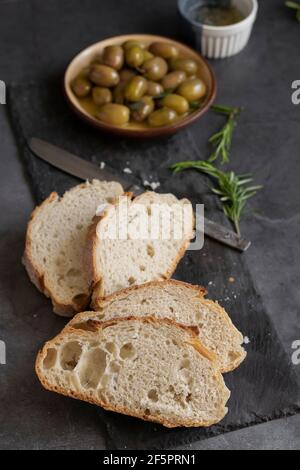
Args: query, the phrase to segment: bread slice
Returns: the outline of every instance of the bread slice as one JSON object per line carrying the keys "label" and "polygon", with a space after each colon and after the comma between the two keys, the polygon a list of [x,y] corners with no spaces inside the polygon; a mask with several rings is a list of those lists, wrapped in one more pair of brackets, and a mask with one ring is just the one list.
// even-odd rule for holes
{"label": "bread slice", "polygon": [[235,327],[226,312],[218,303],[204,298],[206,292],[204,288],[173,280],[167,280],[160,282],[152,282],[124,290],[105,299],[95,299],[93,307],[100,312],[94,312],[79,314],[71,321],[71,325],[75,326],[90,319],[105,321],[115,318],[130,316],[152,316],[156,318],[168,318],[185,325],[197,326],[199,330],[199,338],[203,345],[215,354],[218,365],[222,373],[232,371],[245,359],[246,353],[242,346],[243,336]]}
{"label": "bread slice", "polygon": [[23,261],[31,280],[41,292],[52,299],[53,306],[56,313],[65,316],[71,316],[75,313],[81,311],[89,304],[91,292],[87,270],[84,263],[85,246],[88,229],[99,205],[113,202],[115,198],[124,193],[122,186],[116,182],[102,182],[94,180],[90,183],[80,184],[65,193],[63,197],[59,198],[58,194],[54,192],[38,207],[33,212],[27,229],[26,244]]}
{"label": "bread slice", "polygon": [[90,230],[87,255],[91,279],[94,285],[93,297],[104,297],[129,286],[142,284],[152,280],[161,280],[170,278],[194,235],[194,217],[191,203],[186,199],[178,200],[173,194],[158,194],[154,192],[146,192],[132,200],[132,194],[127,194],[119,203],[109,208],[101,215],[95,218]]}
{"label": "bread slice", "polygon": [[208,426],[220,421],[227,413],[226,404],[230,395],[222,376],[215,364],[210,353],[202,346],[193,330],[187,327],[181,326],[170,320],[158,320],[150,317],[132,318],[118,319],[103,323],[91,321],[85,325],[85,330],[68,327],[55,338],[47,343],[38,355],[36,363],[36,372],[41,382],[46,389],[98,405],[106,409],[160,423],[168,427],[187,426]]}

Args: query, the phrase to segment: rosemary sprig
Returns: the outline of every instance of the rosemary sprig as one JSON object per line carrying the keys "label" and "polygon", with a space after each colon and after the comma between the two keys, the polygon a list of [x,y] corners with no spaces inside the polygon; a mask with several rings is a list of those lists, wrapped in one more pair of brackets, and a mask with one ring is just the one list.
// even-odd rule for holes
{"label": "rosemary sprig", "polygon": [[253,179],[250,174],[241,175],[237,175],[232,171],[228,172],[224,172],[215,167],[212,163],[205,161],[187,161],[174,164],[170,167],[176,174],[187,169],[195,169],[210,176],[217,181],[217,186],[210,189],[219,197],[222,203],[224,212],[228,219],[231,220],[238,235],[240,235],[240,221],[242,213],[248,199],[255,195],[262,186],[249,186]]}
{"label": "rosemary sprig", "polygon": [[211,109],[217,113],[227,116],[227,121],[220,131],[213,135],[208,141],[214,146],[214,150],[208,160],[209,162],[213,162],[221,156],[221,163],[223,164],[229,162],[229,157],[234,129],[237,123],[236,120],[242,108],[233,108],[224,106],[214,105]]}
{"label": "rosemary sprig", "polygon": [[299,23],[300,21],[300,4],[293,1],[286,1],[285,4],[288,7],[292,9],[296,10],[296,17]]}

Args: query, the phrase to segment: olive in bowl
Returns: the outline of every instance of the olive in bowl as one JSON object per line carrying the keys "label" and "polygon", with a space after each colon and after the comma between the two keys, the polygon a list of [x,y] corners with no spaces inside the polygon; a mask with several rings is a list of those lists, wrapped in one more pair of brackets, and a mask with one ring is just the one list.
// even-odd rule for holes
{"label": "olive in bowl", "polygon": [[147,35],[131,35],[113,38],[97,43],[84,51],[72,61],[65,74],[65,90],[69,102],[79,115],[98,128],[121,135],[139,137],[148,137],[172,134],[199,118],[209,107],[215,96],[215,81],[213,73],[205,61],[198,53],[178,42],[162,37]]}

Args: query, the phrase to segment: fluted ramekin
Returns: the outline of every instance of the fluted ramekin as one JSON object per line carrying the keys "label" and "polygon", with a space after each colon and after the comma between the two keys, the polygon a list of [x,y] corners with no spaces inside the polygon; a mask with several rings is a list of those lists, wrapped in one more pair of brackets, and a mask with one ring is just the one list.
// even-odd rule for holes
{"label": "fluted ramekin", "polygon": [[[253,25],[256,19],[258,8],[258,4],[257,0],[232,0],[232,4],[237,6],[246,18],[235,24],[227,26],[208,26],[191,19],[189,12],[196,5],[201,5],[201,1],[189,0],[178,0],[178,7],[183,23],[186,35],[193,41],[195,47],[205,56],[209,58],[218,59],[232,56],[243,50],[247,44],[251,35]],[[206,4],[209,2],[202,2]]]}

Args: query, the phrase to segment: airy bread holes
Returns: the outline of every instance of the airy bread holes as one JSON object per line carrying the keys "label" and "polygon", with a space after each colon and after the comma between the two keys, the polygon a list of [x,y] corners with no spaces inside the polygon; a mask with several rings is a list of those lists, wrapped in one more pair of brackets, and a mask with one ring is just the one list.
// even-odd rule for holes
{"label": "airy bread holes", "polygon": [[48,370],[49,369],[50,369],[55,365],[57,357],[57,351],[53,348],[49,348],[47,351],[46,357],[44,358],[43,363],[43,367]]}
{"label": "airy bread holes", "polygon": [[72,300],[73,303],[78,307],[83,307],[89,303],[89,300],[90,296],[84,293],[80,293],[80,294],[75,295]]}
{"label": "airy bread holes", "polygon": [[95,332],[97,330],[96,326],[94,322],[90,320],[86,320],[88,321],[78,323],[72,325],[73,328],[85,331]]}
{"label": "airy bread holes", "polygon": [[62,369],[71,371],[74,370],[78,363],[80,359],[82,352],[82,348],[81,346],[78,342],[74,341],[73,342],[67,343],[64,345],[60,352],[60,364],[62,368]]}
{"label": "airy bread holes", "polygon": [[139,269],[140,269],[141,272],[144,272],[146,269],[146,267],[142,265],[141,265]]}
{"label": "airy bread holes", "polygon": [[128,281],[129,285],[133,285],[136,281],[136,279],[132,276],[128,278]]}
{"label": "airy bread holes", "polygon": [[120,357],[123,359],[130,359],[134,357],[136,352],[134,346],[131,344],[133,343],[125,343],[120,350]]}
{"label": "airy bread holes", "polygon": [[152,245],[148,244],[147,247],[147,253],[149,257],[154,257],[155,253],[154,247]]}
{"label": "airy bread holes", "polygon": [[182,360],[182,361],[180,365],[180,370],[184,369],[188,369],[189,368],[191,364],[189,359],[186,359]]}
{"label": "airy bread holes", "polygon": [[151,389],[148,393],[148,397],[151,401],[156,402],[157,402],[159,398],[158,395],[157,390],[153,389]]}
{"label": "airy bread holes", "polygon": [[81,275],[81,271],[77,269],[72,268],[68,270],[66,274],[67,277],[77,277]]}
{"label": "airy bread holes", "polygon": [[109,353],[114,354],[116,353],[116,345],[114,344],[115,343],[109,342],[105,344],[105,348]]}
{"label": "airy bread holes", "polygon": [[79,372],[79,378],[81,383],[84,388],[91,388],[95,389],[97,386],[105,371],[106,367],[106,352],[99,348],[95,348],[86,353],[81,360],[81,364]]}

